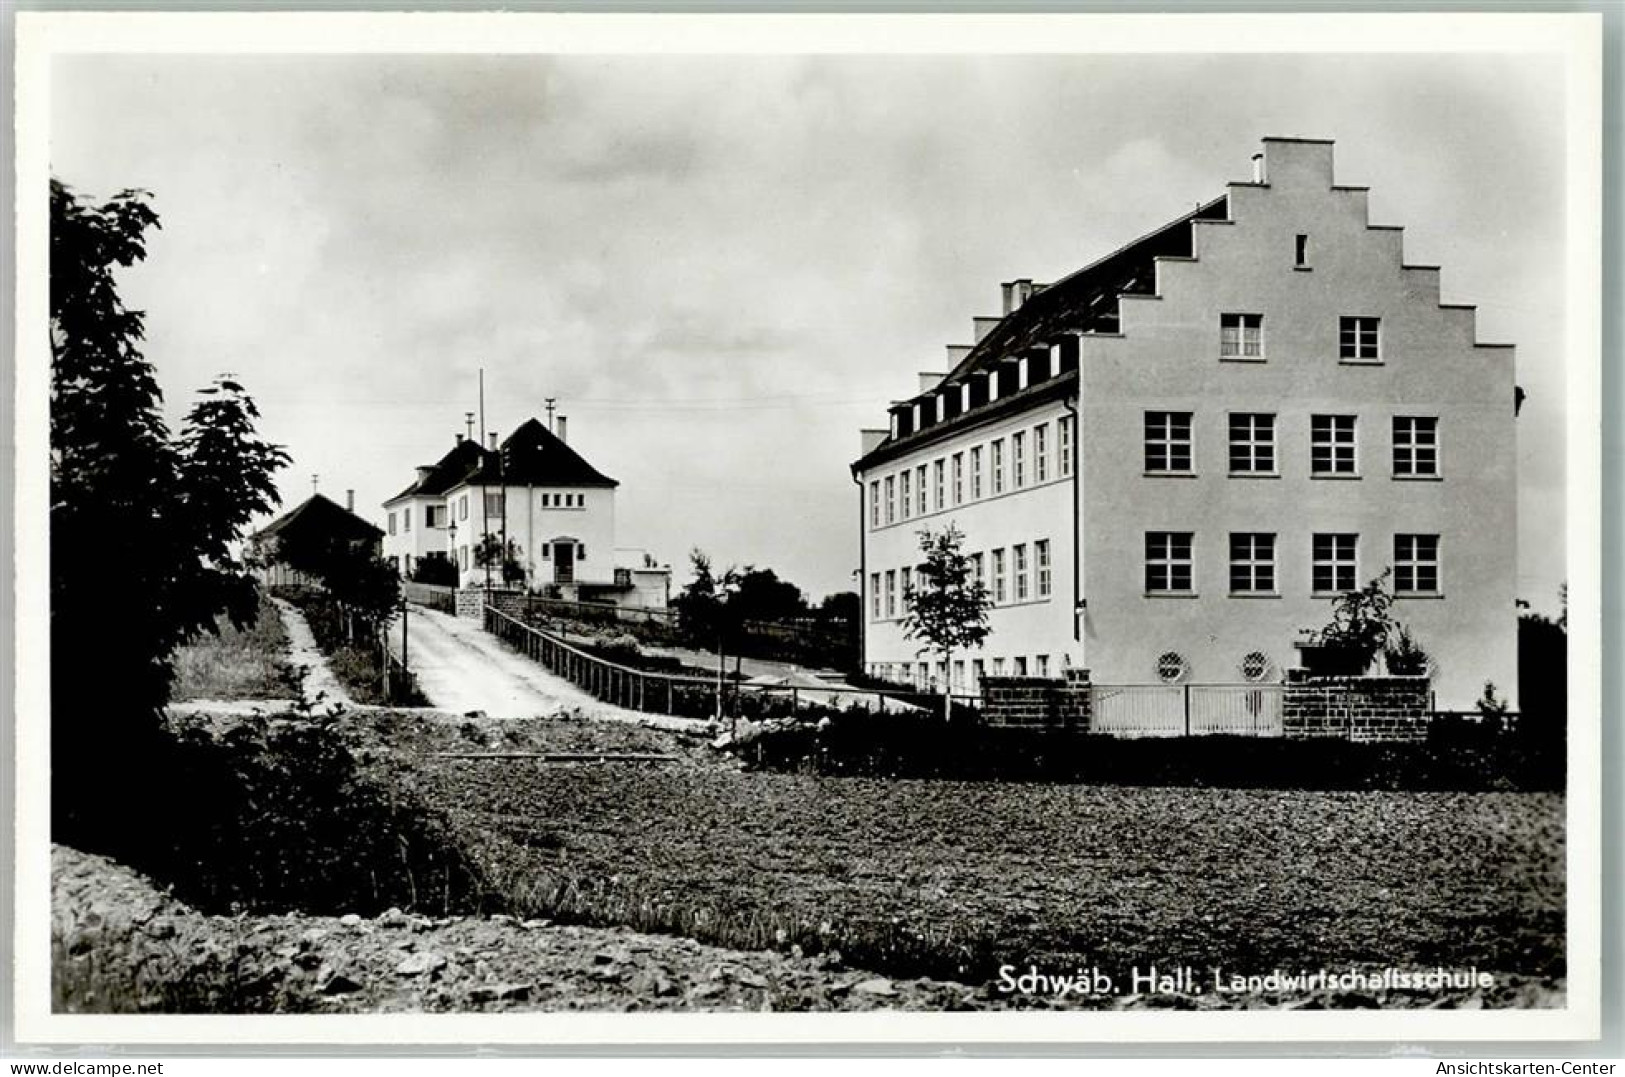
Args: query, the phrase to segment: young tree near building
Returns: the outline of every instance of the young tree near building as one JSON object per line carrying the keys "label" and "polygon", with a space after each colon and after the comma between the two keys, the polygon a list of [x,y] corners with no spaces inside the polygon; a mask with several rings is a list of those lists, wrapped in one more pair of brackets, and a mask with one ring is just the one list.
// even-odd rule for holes
{"label": "young tree near building", "polygon": [[734,601],[738,593],[740,576],[737,570],[731,567],[719,575],[714,573],[709,557],[699,549],[691,551],[690,558],[694,579],[684,587],[672,604],[677,610],[679,627],[688,638],[700,646],[709,646],[714,640],[718,658],[716,715],[720,720],[727,645],[728,639],[738,628],[738,611]]}
{"label": "young tree near building", "polygon": [[[144,191],[125,191],[97,206],[51,180],[50,331],[52,353],[50,499],[53,794],[53,834],[56,839],[93,838],[86,827],[118,824],[129,812],[118,791],[149,780],[139,762],[170,695],[173,651],[181,644],[215,628],[221,614],[243,628],[257,615],[257,595],[252,580],[232,552],[247,521],[278,503],[271,476],[289,461],[283,449],[260,440],[253,426],[258,413],[239,383],[222,377],[188,414],[179,437],[172,437],[160,415],[161,396],[153,366],[143,357],[144,315],[123,306],[114,274],[146,257],[146,234],[160,223]],[[98,804],[111,809],[94,822],[89,815]]]}
{"label": "young tree near building", "polygon": [[991,603],[985,587],[973,578],[970,558],[962,552],[963,534],[952,524],[940,532],[920,531],[920,548],[926,559],[915,569],[913,584],[903,592],[905,638],[920,641],[942,656],[945,721],[951,716],[951,672],[954,653],[979,646],[990,632],[987,616]]}

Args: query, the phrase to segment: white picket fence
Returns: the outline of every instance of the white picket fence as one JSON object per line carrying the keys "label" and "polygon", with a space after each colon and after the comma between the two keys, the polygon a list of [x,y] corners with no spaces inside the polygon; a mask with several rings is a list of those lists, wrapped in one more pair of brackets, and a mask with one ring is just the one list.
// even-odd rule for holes
{"label": "white picket fence", "polygon": [[1284,686],[1279,684],[1145,684],[1137,685],[1093,685],[1091,731],[1119,737],[1167,737],[1200,735],[1281,736]]}

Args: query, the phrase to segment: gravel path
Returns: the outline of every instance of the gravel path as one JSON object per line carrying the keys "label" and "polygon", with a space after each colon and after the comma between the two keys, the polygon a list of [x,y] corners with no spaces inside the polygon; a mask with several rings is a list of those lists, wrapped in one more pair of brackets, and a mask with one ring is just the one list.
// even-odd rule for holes
{"label": "gravel path", "polygon": [[[558,715],[562,711],[575,711],[589,718],[627,722],[688,732],[704,727],[704,723],[686,719],[628,711],[600,701],[568,681],[553,675],[536,663],[508,649],[478,623],[414,605],[409,610],[408,659],[420,689],[436,708],[457,713],[480,712],[493,719],[520,719]],[[391,650],[400,655],[400,619],[390,629]]]}
{"label": "gravel path", "polygon": [[307,671],[304,686],[307,697],[313,699],[320,697],[321,704],[354,708],[356,703],[331,671],[302,613],[285,599],[272,597],[282,618],[289,640],[289,659],[295,667],[305,667]]}

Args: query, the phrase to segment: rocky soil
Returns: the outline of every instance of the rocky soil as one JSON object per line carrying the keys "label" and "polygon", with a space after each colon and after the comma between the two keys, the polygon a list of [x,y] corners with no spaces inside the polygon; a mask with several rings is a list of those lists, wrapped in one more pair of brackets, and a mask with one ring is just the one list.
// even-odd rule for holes
{"label": "rocky soil", "polygon": [[1493,989],[1446,992],[1435,997],[1336,992],[1226,1000],[1215,996],[1127,994],[1111,998],[1011,999],[990,985],[976,986],[924,979],[896,980],[842,967],[838,955],[809,958],[772,952],[740,952],[705,946],[688,939],[513,919],[507,916],[432,918],[390,910],[378,916],[222,916],[202,914],[156,889],[147,879],[102,857],[59,846],[53,849],[52,931],[55,1009],[59,1012],[287,1012],[728,1011],[975,1010],[1021,1006],[1031,1008],[1196,1009],[1229,1008],[1339,1009],[1380,1007],[1480,1008],[1561,1006],[1563,993],[1532,978],[1501,979]]}
{"label": "rocky soil", "polygon": [[291,1012],[497,1012],[513,1010],[647,1010],[762,1011],[895,1009],[940,1010],[977,1006],[973,991],[963,985],[922,980],[897,982],[840,967],[838,961],[723,950],[679,938],[560,925],[501,916],[430,918],[390,910],[374,918],[291,915],[240,917],[203,915],[154,888],[144,877],[101,857],[59,846],[53,850],[53,940],[57,1010],[68,1012],[153,1011],[237,1009]]}

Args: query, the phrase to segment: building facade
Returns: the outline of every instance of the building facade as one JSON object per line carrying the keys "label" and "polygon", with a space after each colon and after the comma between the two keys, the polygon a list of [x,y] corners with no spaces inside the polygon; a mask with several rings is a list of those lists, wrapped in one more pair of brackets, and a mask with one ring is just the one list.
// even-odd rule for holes
{"label": "building facade", "polygon": [[345,548],[377,556],[384,534],[378,527],[354,514],[354,491],[347,491],[343,507],[318,492],[250,536],[246,545],[247,561],[253,565],[260,581],[267,586],[321,586],[320,581],[289,565],[284,555],[297,546],[308,556],[312,551]]}
{"label": "building facade", "polygon": [[636,606],[666,606],[671,572],[643,551],[615,546],[615,499],[618,483],[597,470],[565,442],[562,418],[557,432],[530,418],[501,443],[493,434],[487,447],[462,436],[439,462],[418,468],[415,483],[384,503],[386,517],[384,552],[407,578],[462,587],[519,587],[569,598]]}
{"label": "building facade", "polygon": [[[1516,460],[1513,349],[1476,342],[1474,309],[1439,302],[1439,267],[1404,264],[1401,229],[1368,222],[1366,188],[1336,185],[1329,141],[1266,138],[1251,181],[1228,184],[1225,195],[1054,284],[1008,283],[1003,316],[975,319],[976,344],[950,350],[946,375],[923,375],[918,395],[893,405],[889,429],[869,432],[853,473],[863,488],[864,655],[873,674],[975,690],[979,674],[1057,676],[1068,667],[1088,668],[1096,684],[1241,683],[1277,680],[1300,662],[1299,645],[1330,619],[1331,599],[1387,571],[1396,616],[1430,655],[1438,707],[1470,709],[1488,680],[1516,700]],[[902,635],[902,594],[919,559],[918,531],[956,524],[995,602],[985,645],[944,670]]]}

